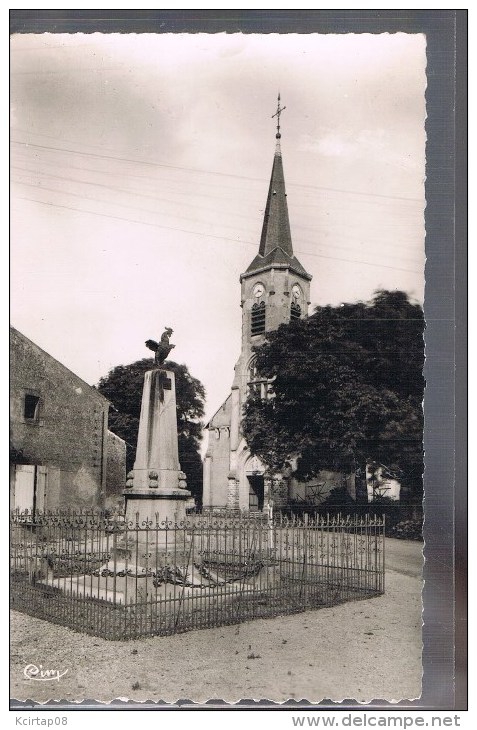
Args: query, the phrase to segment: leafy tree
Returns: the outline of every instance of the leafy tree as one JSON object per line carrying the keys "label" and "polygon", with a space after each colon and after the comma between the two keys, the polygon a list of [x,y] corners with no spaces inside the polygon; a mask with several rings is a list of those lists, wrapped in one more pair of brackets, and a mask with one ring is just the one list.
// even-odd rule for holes
{"label": "leafy tree", "polygon": [[[201,418],[204,414],[205,389],[199,380],[190,375],[187,366],[166,360],[165,367],[175,373],[178,435],[179,462],[187,477],[187,486],[200,504],[202,494],[202,464],[199,450],[202,428]],[[114,406],[110,411],[109,425],[114,432],[126,441],[127,449],[127,470],[131,469],[134,463],[139,423],[144,376],[145,372],[155,366],[153,359],[145,358],[127,365],[119,365],[112,369],[107,376],[100,379],[97,388]]]}
{"label": "leafy tree", "polygon": [[271,471],[279,471],[290,458],[298,457],[297,477],[306,480],[325,468],[357,473],[360,496],[366,499],[365,466],[370,460],[382,464],[400,477],[403,497],[420,495],[422,489],[423,455],[422,445],[424,380],[422,371],[424,362],[424,320],[421,306],[411,303],[404,292],[378,291],[371,302],[319,307],[309,319],[293,321],[268,334],[266,343],[255,349],[259,375],[273,380],[274,396],[266,401],[252,395],[247,401],[242,426],[244,435],[253,454],[257,454]]}

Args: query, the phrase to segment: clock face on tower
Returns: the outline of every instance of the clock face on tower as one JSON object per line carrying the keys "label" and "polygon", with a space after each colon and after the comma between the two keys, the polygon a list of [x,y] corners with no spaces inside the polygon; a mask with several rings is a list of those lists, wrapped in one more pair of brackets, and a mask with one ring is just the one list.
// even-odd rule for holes
{"label": "clock face on tower", "polygon": [[253,294],[256,299],[258,299],[263,295],[264,291],[264,287],[262,284],[258,283],[254,286],[253,290]]}
{"label": "clock face on tower", "polygon": [[297,300],[299,299],[301,295],[301,291],[300,287],[296,284],[292,287],[292,295],[295,300]]}

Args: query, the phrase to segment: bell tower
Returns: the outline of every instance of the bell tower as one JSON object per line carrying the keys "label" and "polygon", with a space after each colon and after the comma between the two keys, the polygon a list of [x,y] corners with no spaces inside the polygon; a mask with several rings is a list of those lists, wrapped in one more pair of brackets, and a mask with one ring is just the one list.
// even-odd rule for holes
{"label": "bell tower", "polygon": [[278,95],[277,112],[272,116],[277,118],[276,144],[260,242],[259,251],[247,269],[240,277],[241,286],[242,326],[242,354],[261,342],[265,333],[276,329],[282,324],[294,319],[306,317],[308,312],[311,275],[309,275],[294,255],[291,236],[281,150],[280,115],[286,107],[280,107],[280,95]]}
{"label": "bell tower", "polygon": [[[293,253],[280,142],[280,115],[286,107],[281,107],[279,94],[277,109],[272,118],[277,117],[276,145],[258,253],[240,278],[242,318],[241,352],[235,367],[235,374],[230,394],[208,423],[209,443],[204,462],[204,486],[203,501],[204,507],[261,510],[269,502],[271,485],[258,458],[251,455],[241,431],[243,407],[249,394],[253,392],[267,399],[270,385],[266,380],[261,380],[256,371],[253,347],[263,343],[267,332],[275,330],[282,324],[307,316],[310,302],[310,284],[311,278]],[[285,486],[280,500],[285,504],[287,497]]]}

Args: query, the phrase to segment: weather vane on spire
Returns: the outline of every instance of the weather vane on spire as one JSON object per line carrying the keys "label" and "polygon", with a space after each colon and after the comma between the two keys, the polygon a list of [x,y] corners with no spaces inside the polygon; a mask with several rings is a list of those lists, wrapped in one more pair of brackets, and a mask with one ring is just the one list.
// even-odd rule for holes
{"label": "weather vane on spire", "polygon": [[286,109],[286,106],[282,107],[280,105],[280,93],[278,93],[277,110],[276,112],[271,118],[277,117],[277,130],[276,139],[280,139],[281,138],[280,129],[280,116],[284,109]]}

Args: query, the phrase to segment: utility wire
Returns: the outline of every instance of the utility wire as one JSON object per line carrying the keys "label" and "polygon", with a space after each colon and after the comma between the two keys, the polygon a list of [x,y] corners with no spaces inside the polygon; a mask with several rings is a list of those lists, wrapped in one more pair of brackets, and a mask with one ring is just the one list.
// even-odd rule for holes
{"label": "utility wire", "polygon": [[[143,197],[158,202],[162,201],[175,206],[184,206],[184,201],[179,201],[139,192],[131,191],[130,189],[107,185],[107,184],[81,180],[75,178],[43,172],[37,173],[37,171],[12,165],[10,169],[19,171],[21,173],[28,173],[41,175],[67,182],[104,188],[108,190],[121,192],[138,197]],[[72,195],[76,197],[84,197],[85,200],[97,200],[86,196],[82,196],[76,193],[72,193],[47,187],[40,183],[36,184],[19,181],[19,184],[26,185],[40,189]],[[189,207],[216,212],[216,206],[205,206],[202,204],[195,204],[187,200],[187,206]],[[308,230],[316,232],[318,225],[294,224],[294,230]],[[249,220],[260,220],[258,215],[247,215],[236,212],[232,212],[232,216]],[[102,201],[114,205],[118,205],[122,207],[127,207],[144,212],[148,212],[148,209],[143,209],[125,205],[114,201]],[[395,255],[387,253],[387,257],[394,258],[403,259],[416,262],[415,258]],[[337,244],[333,244],[335,249],[354,251],[356,248],[349,246],[341,246]],[[346,234],[346,237],[361,242],[360,238]],[[188,220],[197,220],[186,217],[173,215],[175,217]],[[308,238],[301,239],[312,243],[315,242]],[[213,198],[213,196],[205,194],[201,197],[208,197]]]}
{"label": "utility wire", "polygon": [[[151,181],[162,187],[175,187],[179,190],[170,190],[171,194],[189,194],[183,189],[187,186],[192,188],[194,197],[217,198],[209,193],[197,192],[197,183],[191,180],[165,180],[145,175],[137,175],[127,172],[127,179],[135,178],[141,180]],[[329,198],[321,199],[320,203],[301,203],[302,198],[293,201],[293,208],[320,208],[324,210],[343,204]],[[200,181],[200,187],[201,191],[206,187],[219,188],[220,192],[225,193],[225,201],[235,199],[232,190],[244,191],[243,187],[234,187],[226,186],[222,183],[215,183],[208,181]],[[117,172],[86,167],[80,167],[69,165],[67,170],[76,170],[80,172],[91,172],[97,174],[118,177]],[[53,175],[40,169],[33,170],[16,166],[15,169],[24,170],[34,174]],[[383,200],[366,200],[364,205],[383,205]],[[55,162],[42,161],[42,166],[54,167],[55,171],[59,167]],[[100,185],[86,180],[82,181],[75,178],[64,178],[77,182],[85,182],[83,184]],[[111,186],[111,189],[122,190],[121,188]],[[29,157],[25,162],[29,163],[33,162]],[[247,213],[244,217],[256,217]],[[342,225],[346,225],[346,221],[342,221]],[[188,201],[187,205],[194,205]],[[143,193],[134,193],[140,195]],[[406,211],[406,220],[408,213]],[[304,213],[305,216],[310,214]],[[360,206],[364,204],[360,202]]]}
{"label": "utility wire", "polygon": [[[380,197],[378,193],[378,200],[367,200],[365,204],[372,205],[382,205],[384,200],[401,200],[404,202],[420,202],[424,204],[423,200],[405,197],[399,198],[391,196]],[[117,172],[109,170],[99,170],[94,168],[80,167],[69,165],[69,169],[91,172],[102,175],[112,175],[117,177]],[[347,193],[359,195],[373,196],[373,193],[363,193],[356,191],[348,191],[331,188],[308,186],[313,190],[321,190],[327,192]],[[310,203],[302,202],[301,198],[298,200],[294,201],[294,208],[316,208],[323,207],[323,201]],[[180,186],[189,185],[195,187],[197,183],[191,180],[168,180],[168,184]],[[158,183],[158,178],[145,175],[139,175],[128,172],[127,174],[128,178],[136,178],[142,180],[149,180]],[[224,191],[223,183],[214,183],[210,181],[201,181],[200,186],[214,187]],[[229,177],[240,179],[247,181],[254,180],[261,183],[266,182],[266,178],[246,178],[229,173]],[[171,168],[175,169],[201,172],[209,174],[225,174],[211,171],[195,170],[192,168]],[[34,132],[33,134],[51,139],[58,140],[57,136]],[[57,168],[57,163],[45,161],[42,161],[42,165],[46,165]],[[326,203],[329,205],[337,204],[332,200],[328,198]],[[100,149],[105,149],[96,145],[86,145],[89,147]],[[304,187],[300,185],[291,183],[289,187]],[[17,144],[30,145],[30,143],[16,141]],[[229,189],[243,190],[242,186]],[[25,132],[25,130],[17,129],[13,131]],[[194,190],[194,195],[201,195]],[[73,141],[65,139],[65,143]],[[32,158],[27,158],[29,162]]]}
{"label": "utility wire", "polygon": [[[50,206],[82,213],[123,221],[130,223],[148,226],[168,230],[172,230],[199,236],[205,238],[211,238],[223,241],[225,240],[256,247],[256,243],[242,240],[239,238],[233,238],[194,231],[189,229],[185,229],[132,219],[120,216],[116,216],[72,207],[21,196],[15,196],[16,199],[28,201],[43,205]],[[381,264],[326,255],[302,251],[295,252],[303,255],[370,266],[378,268],[383,268],[419,274],[419,271]]]}
{"label": "utility wire", "polygon": [[[143,208],[136,206],[132,206],[124,204],[96,198],[77,193],[60,190],[58,188],[54,188],[44,185],[40,186],[37,184],[19,181],[14,181],[19,185],[31,187],[38,191],[45,191],[57,193],[74,197],[83,200],[111,205],[139,212],[154,214],[157,212],[148,208]],[[197,217],[193,217],[185,216],[174,213],[171,213],[166,216],[182,220],[190,221],[194,223],[201,222]],[[220,222],[220,227],[236,230],[237,226],[229,225]],[[88,213],[92,211],[84,211]]]}
{"label": "utility wire", "polygon": [[[156,212],[148,208],[143,208],[136,206],[131,206],[121,203],[106,200],[102,200],[82,194],[60,190],[44,185],[40,185],[32,183],[20,181],[15,181],[20,185],[31,187],[38,191],[42,190],[66,195],[93,202],[100,202],[119,207],[136,211],[154,214]],[[169,217],[195,222],[201,222],[206,223],[195,217],[186,216],[175,214],[168,214]],[[222,227],[236,230],[237,226],[228,225],[224,223],[220,223]],[[355,250],[348,246],[342,246],[336,245],[335,248],[339,248],[343,250]],[[303,241],[307,241],[316,245],[316,241],[308,238],[301,237]],[[386,254],[392,258],[404,258],[394,256],[391,254]],[[315,255],[309,253],[306,255]],[[154,198],[154,196],[146,196]],[[354,240],[358,240],[354,236]],[[411,261],[414,259],[406,259]],[[296,227],[301,229],[301,226]],[[251,243],[250,245],[255,245]],[[302,253],[307,253],[303,251]]]}
{"label": "utility wire", "polygon": [[[137,197],[142,197],[153,200],[157,202],[164,202],[173,205],[192,207],[204,210],[217,211],[217,206],[206,206],[202,203],[194,203],[188,198],[184,202],[184,191],[169,190],[170,195],[178,195],[182,194],[183,200],[175,200],[129,189],[102,183],[84,180],[78,178],[62,176],[51,173],[39,171],[21,167],[17,165],[12,165],[11,169],[16,170],[21,174],[26,173],[43,176],[77,184],[99,187],[114,191],[120,192]],[[259,214],[252,215],[233,212],[233,215],[241,218],[245,218],[249,220],[255,218],[259,221]],[[216,196],[206,193],[199,193],[193,192],[195,197],[209,198],[214,200],[218,200]],[[41,188],[43,184],[39,183],[37,187]],[[117,204],[113,200],[112,204]]]}
{"label": "utility wire", "polygon": [[[264,182],[264,178],[256,178],[200,169],[165,164],[110,155],[104,155],[97,153],[89,153],[71,149],[42,145],[15,140],[10,140],[15,144],[42,149],[63,152],[85,156],[118,161],[127,162],[149,166],[170,169],[174,169],[205,174],[217,175],[223,177],[230,177],[252,181]],[[321,186],[316,186],[304,184],[290,183],[291,186],[303,188],[329,191],[368,197],[372,197],[422,203],[421,199],[398,196],[394,196],[333,188]]]}

